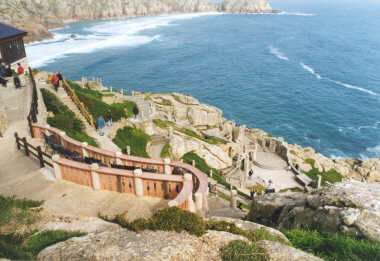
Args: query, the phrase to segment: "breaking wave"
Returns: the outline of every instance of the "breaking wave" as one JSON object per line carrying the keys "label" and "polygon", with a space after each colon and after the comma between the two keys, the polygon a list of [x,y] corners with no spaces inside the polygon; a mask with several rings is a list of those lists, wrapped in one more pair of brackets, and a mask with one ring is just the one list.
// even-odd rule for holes
{"label": "breaking wave", "polygon": [[144,30],[153,29],[166,26],[172,26],[175,21],[194,18],[207,15],[215,15],[218,13],[202,13],[198,14],[184,14],[132,19],[128,19],[116,21],[107,21],[99,23],[84,29],[84,32],[77,34],[75,38],[71,38],[71,34],[55,33],[53,30],[54,38],[40,42],[32,43],[26,46],[28,54],[28,58],[32,67],[41,67],[55,61],[56,59],[64,57],[70,54],[89,53],[99,49],[109,48],[121,46],[130,47],[135,47],[149,43],[153,41],[161,41],[160,35],[148,36],[139,34]]}
{"label": "breaking wave", "polygon": [[308,13],[296,12],[289,12],[283,11],[285,12],[281,12],[277,15],[283,15],[298,16],[314,16],[315,14]]}
{"label": "breaking wave", "polygon": [[311,67],[301,62],[300,64],[302,68],[303,68],[307,71],[314,75],[315,77],[316,75],[316,78],[320,80],[321,79],[322,79],[321,75],[315,72],[315,70]]}
{"label": "breaking wave", "polygon": [[289,58],[285,56],[282,52],[279,51],[279,49],[272,46],[269,46],[270,53],[274,55],[278,58],[284,60],[289,61]]}

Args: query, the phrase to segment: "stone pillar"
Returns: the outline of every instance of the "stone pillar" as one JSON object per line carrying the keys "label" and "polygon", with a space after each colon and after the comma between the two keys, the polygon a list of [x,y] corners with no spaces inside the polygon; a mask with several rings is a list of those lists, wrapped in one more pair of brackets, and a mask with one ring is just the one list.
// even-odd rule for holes
{"label": "stone pillar", "polygon": [[86,148],[88,145],[88,143],[87,142],[83,142],[82,145],[82,152],[83,158],[88,157],[88,154]]}
{"label": "stone pillar", "polygon": [[203,194],[200,192],[196,192],[195,195],[195,199],[196,207],[198,211],[198,212],[202,212],[203,208]]}
{"label": "stone pillar", "polygon": [[66,145],[64,143],[64,139],[62,138],[66,136],[66,133],[63,131],[59,133],[60,137],[60,141],[62,146]]}
{"label": "stone pillar", "polygon": [[[193,202],[192,192],[191,192],[188,197],[187,202],[188,200],[188,210],[191,212],[195,213],[196,211],[194,201]],[[187,172],[184,176],[184,182],[191,182],[191,183],[193,182],[192,178],[192,174],[188,173]]]}
{"label": "stone pillar", "polygon": [[122,165],[122,162],[120,158],[122,155],[122,153],[118,151],[118,152],[115,153],[116,161],[115,163],[118,165]]}
{"label": "stone pillar", "polygon": [[195,165],[195,160],[192,160],[192,166],[194,166],[195,168],[196,163]]}
{"label": "stone pillar", "polygon": [[169,165],[171,161],[170,160],[169,158],[165,158],[164,161],[164,173],[167,175],[171,175],[172,173],[171,174],[171,169],[170,165]]}
{"label": "stone pillar", "polygon": [[319,189],[321,187],[322,177],[321,175],[317,175],[317,189]]}
{"label": "stone pillar", "polygon": [[142,173],[142,169],[135,169],[134,172],[134,176],[135,192],[137,196],[143,196],[143,182],[141,178]]}
{"label": "stone pillar", "polygon": [[173,136],[174,132],[173,127],[170,126],[168,130],[168,135],[170,140]]}
{"label": "stone pillar", "polygon": [[211,168],[210,173],[210,178],[213,178],[213,170]]}
{"label": "stone pillar", "polygon": [[49,130],[48,130],[50,127],[50,125],[46,124],[45,126],[46,130],[45,128],[45,134],[46,136],[50,136],[51,134]]}
{"label": "stone pillar", "polygon": [[91,175],[93,187],[94,190],[100,190],[101,188],[100,179],[98,173],[96,172],[99,168],[99,165],[95,163],[94,163],[92,164],[91,165]]}
{"label": "stone pillar", "polygon": [[62,180],[62,174],[60,166],[57,162],[60,158],[61,157],[57,154],[52,155],[53,165],[55,177],[58,180]]}
{"label": "stone pillar", "polygon": [[235,190],[231,190],[230,197],[230,207],[232,208],[236,208],[237,206],[237,191]]}
{"label": "stone pillar", "polygon": [[131,155],[131,147],[128,145],[126,148],[127,155]]}

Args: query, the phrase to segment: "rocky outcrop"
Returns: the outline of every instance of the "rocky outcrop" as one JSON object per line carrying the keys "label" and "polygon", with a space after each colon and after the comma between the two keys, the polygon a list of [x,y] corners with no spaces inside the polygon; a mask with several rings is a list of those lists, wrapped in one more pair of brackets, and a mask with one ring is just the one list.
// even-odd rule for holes
{"label": "rocky outcrop", "polygon": [[209,260],[220,260],[219,248],[234,240],[239,240],[248,241],[244,237],[225,232],[209,231],[201,237],[192,236],[186,233],[181,233],[161,231],[147,231],[140,233],[132,232],[121,228],[117,231],[96,233],[91,233],[82,237],[73,238],[44,249],[38,256],[38,260],[89,260],[93,261],[100,260],[196,260],[204,261]]}
{"label": "rocky outcrop", "polygon": [[255,198],[249,214],[250,219],[256,222],[287,229],[303,227],[314,228],[332,232],[339,232],[357,236],[380,242],[380,183],[365,183],[353,181],[339,183],[323,188],[310,194],[300,193],[295,193],[277,194],[262,196]]}
{"label": "rocky outcrop", "polygon": [[258,242],[257,246],[258,246],[266,251],[265,252],[268,256],[268,260],[271,261],[323,261],[323,259],[316,257],[311,254],[305,252],[294,248],[290,246],[276,242],[275,242],[264,240]]}
{"label": "rocky outcrop", "polygon": [[105,0],[88,0],[84,1],[70,0],[38,0],[40,1],[30,0],[17,1],[11,0],[2,0],[0,3],[0,21],[14,25],[29,32],[26,41],[35,41],[51,37],[51,33],[47,29],[62,27],[64,22],[86,20],[118,18],[176,13],[211,12],[219,11],[239,13],[246,12],[270,12],[270,6],[263,0],[226,0],[226,3],[222,5],[213,3],[208,0]]}
{"label": "rocky outcrop", "polygon": [[247,0],[224,0],[221,6],[221,10],[225,12],[232,13],[263,13],[272,12],[272,8],[271,7],[266,1],[262,0],[255,1]]}

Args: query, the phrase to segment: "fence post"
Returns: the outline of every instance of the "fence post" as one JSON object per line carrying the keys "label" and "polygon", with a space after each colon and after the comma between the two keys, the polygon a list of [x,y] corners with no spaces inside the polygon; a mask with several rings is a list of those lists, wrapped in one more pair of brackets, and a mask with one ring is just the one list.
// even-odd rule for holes
{"label": "fence post", "polygon": [[37,149],[38,154],[38,158],[40,162],[40,167],[43,168],[45,167],[43,156],[42,149],[41,151],[41,146],[38,146]]}
{"label": "fence post", "polygon": [[31,116],[30,115],[26,118],[28,119],[29,130],[30,128],[30,133],[32,138],[35,138],[34,135],[32,124]]}
{"label": "fence post", "polygon": [[17,149],[20,150],[20,146],[18,134],[19,133],[15,132],[15,137],[16,141]]}
{"label": "fence post", "polygon": [[143,182],[141,178],[142,173],[142,169],[135,169],[134,172],[134,176],[135,190],[136,196],[138,196],[139,197],[144,195]]}
{"label": "fence post", "polygon": [[22,140],[24,145],[25,152],[26,156],[29,156],[28,144],[25,136]]}

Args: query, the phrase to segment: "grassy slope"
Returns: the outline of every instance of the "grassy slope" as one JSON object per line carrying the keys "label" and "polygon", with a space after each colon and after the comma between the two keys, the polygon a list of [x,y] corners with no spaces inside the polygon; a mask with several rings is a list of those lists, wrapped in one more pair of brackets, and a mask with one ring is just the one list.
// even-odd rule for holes
{"label": "grassy slope", "polygon": [[93,146],[98,146],[95,139],[87,135],[84,131],[84,126],[83,122],[79,119],[77,119],[74,113],[56,97],[56,95],[49,91],[42,89],[41,91],[45,105],[46,105],[47,110],[54,113],[54,117],[49,117],[46,122],[53,127],[57,128],[61,130],[65,131],[68,136],[76,140],[83,142],[87,142]]}
{"label": "grassy slope", "polygon": [[[95,121],[102,115],[106,118],[107,112],[111,110],[113,121],[118,121],[122,118],[127,118],[133,116],[133,107],[137,105],[133,102],[127,101],[123,103],[109,104],[103,102],[101,98],[105,95],[101,92],[89,89],[82,88],[77,84],[71,81],[67,82],[71,88],[73,88],[80,101],[87,107],[89,112],[93,117]],[[128,111],[127,115],[124,111],[125,106]]]}

